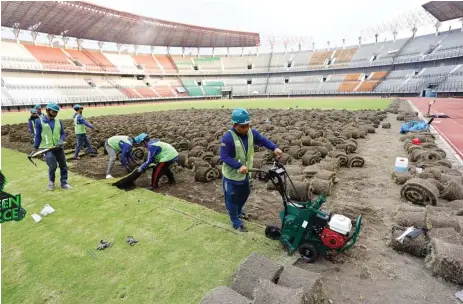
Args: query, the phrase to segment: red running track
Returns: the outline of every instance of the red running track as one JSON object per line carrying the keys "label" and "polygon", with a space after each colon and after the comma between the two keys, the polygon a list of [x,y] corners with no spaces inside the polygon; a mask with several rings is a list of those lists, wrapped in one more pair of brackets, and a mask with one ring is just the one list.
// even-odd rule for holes
{"label": "red running track", "polygon": [[[430,114],[443,113],[447,114],[451,118],[437,118],[433,120],[432,125],[448,143],[463,160],[463,99],[453,98],[436,98],[436,102],[432,105]],[[428,102],[431,98],[408,98],[418,109],[423,115],[426,115],[428,108]]]}

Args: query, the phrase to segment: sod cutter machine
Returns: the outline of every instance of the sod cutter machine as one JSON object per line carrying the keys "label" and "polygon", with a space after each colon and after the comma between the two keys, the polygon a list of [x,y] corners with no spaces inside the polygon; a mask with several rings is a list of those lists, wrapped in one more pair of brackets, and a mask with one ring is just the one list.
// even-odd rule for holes
{"label": "sod cutter machine", "polygon": [[251,169],[250,172],[256,172],[260,178],[265,181],[270,180],[275,186],[282,198],[284,208],[280,212],[281,227],[273,226],[267,226],[265,230],[265,235],[272,240],[279,240],[291,256],[296,250],[300,253],[302,258],[307,262],[313,262],[317,256],[332,252],[342,253],[350,248],[355,244],[361,228],[362,216],[359,214],[353,230],[352,220],[345,216],[337,214],[333,214],[319,209],[326,200],[325,195],[319,195],[314,201],[310,200],[306,202],[292,202],[287,192],[287,179],[294,188],[293,182],[286,171],[284,166],[275,158],[273,167],[266,171],[257,169]]}

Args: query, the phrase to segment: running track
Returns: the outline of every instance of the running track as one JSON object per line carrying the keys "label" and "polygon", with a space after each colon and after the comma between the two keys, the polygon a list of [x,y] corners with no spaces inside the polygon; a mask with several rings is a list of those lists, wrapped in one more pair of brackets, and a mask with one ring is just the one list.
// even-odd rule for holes
{"label": "running track", "polygon": [[[432,125],[448,143],[463,160],[463,99],[451,98],[437,98],[435,103],[431,106],[431,114],[442,113],[447,114],[451,118],[437,118],[433,120]],[[426,115],[428,108],[428,104],[429,98],[408,98],[418,109],[423,115]]]}

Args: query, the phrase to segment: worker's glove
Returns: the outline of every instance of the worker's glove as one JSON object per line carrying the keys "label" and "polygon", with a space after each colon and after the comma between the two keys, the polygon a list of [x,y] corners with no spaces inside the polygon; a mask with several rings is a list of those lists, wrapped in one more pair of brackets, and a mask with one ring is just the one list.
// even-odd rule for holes
{"label": "worker's glove", "polygon": [[35,135],[34,134],[30,134],[30,142],[33,144],[35,141]]}
{"label": "worker's glove", "polygon": [[64,146],[64,141],[60,139],[57,144],[58,149],[59,148],[63,148]]}
{"label": "worker's glove", "polygon": [[144,168],[140,166],[137,170],[137,172],[142,173],[146,170],[142,169]]}
{"label": "worker's glove", "polygon": [[31,156],[37,152],[39,150],[36,148],[34,148],[30,154],[29,156]]}

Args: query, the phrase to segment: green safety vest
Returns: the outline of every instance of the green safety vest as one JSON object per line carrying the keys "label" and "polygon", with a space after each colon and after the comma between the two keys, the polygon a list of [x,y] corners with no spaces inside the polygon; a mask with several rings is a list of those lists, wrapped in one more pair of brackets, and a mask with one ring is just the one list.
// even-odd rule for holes
{"label": "green safety vest", "polygon": [[169,144],[159,141],[157,142],[149,144],[152,146],[157,146],[162,148],[161,152],[155,156],[155,160],[157,164],[158,163],[166,162],[170,161],[179,155],[175,148]]}
{"label": "green safety vest", "polygon": [[[241,138],[237,134],[231,130],[227,131],[232,134],[233,140],[235,144],[235,157],[234,159],[238,161],[249,169],[252,169],[253,165],[254,149],[254,144],[253,135],[251,127],[248,132],[248,150],[246,154]],[[236,181],[242,181],[246,179],[246,175],[239,173],[237,169],[233,168],[225,163],[222,163],[222,174],[225,178]]]}
{"label": "green safety vest", "polygon": [[43,149],[50,148],[51,148],[57,145],[58,141],[60,140],[61,126],[60,120],[56,118],[54,119],[55,121],[54,129],[52,130],[49,124],[44,122],[43,117],[39,116],[42,125],[41,140],[41,142],[39,148]]}
{"label": "green safety vest", "polygon": [[86,129],[84,124],[78,124],[78,122],[77,120],[79,115],[76,115],[74,118],[75,130],[75,134],[86,134]]}
{"label": "green safety vest", "polygon": [[117,151],[121,151],[120,147],[119,146],[119,142],[122,141],[132,146],[132,144],[128,136],[113,136],[108,139],[108,143],[113,149]]}

